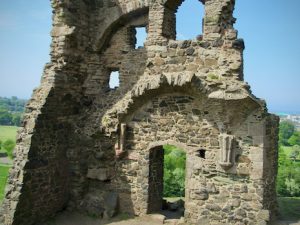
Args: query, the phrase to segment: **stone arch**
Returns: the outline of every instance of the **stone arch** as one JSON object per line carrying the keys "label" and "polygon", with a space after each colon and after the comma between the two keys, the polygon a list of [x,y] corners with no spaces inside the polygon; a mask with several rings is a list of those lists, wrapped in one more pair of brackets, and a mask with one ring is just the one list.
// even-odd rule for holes
{"label": "stone arch", "polygon": [[[97,32],[97,38],[96,39],[93,47],[95,51],[101,51],[101,50],[105,45],[112,35],[119,27],[123,26],[127,23],[135,18],[141,17],[149,14],[149,7],[145,4],[146,5],[141,5],[138,7],[126,7],[121,10],[122,12],[118,11],[114,17],[109,17],[110,21],[106,23],[105,27],[102,26],[100,30],[98,31]],[[144,24],[142,25],[146,25],[148,24]],[[138,24],[141,25],[143,24]]]}
{"label": "stone arch", "polygon": [[[187,0],[168,0],[165,4],[166,7],[173,10],[177,11],[177,9],[181,6],[184,1],[189,1]],[[204,6],[205,4],[205,0],[199,0],[199,2],[201,2]]]}
{"label": "stone arch", "polygon": [[102,120],[102,125],[105,132],[110,135],[117,132],[118,126],[122,122],[126,122],[132,113],[142,104],[146,101],[158,95],[158,93],[171,93],[175,91],[196,97],[202,94],[213,101],[225,101],[231,100],[231,104],[235,104],[239,101],[249,105],[253,110],[262,106],[260,101],[248,93],[240,94],[229,93],[228,95],[219,91],[215,92],[208,87],[199,77],[194,74],[185,74],[185,76],[177,75],[176,77],[169,74],[162,74],[161,76],[153,77],[151,81],[139,80],[132,90],[125,95],[117,104],[103,115]]}

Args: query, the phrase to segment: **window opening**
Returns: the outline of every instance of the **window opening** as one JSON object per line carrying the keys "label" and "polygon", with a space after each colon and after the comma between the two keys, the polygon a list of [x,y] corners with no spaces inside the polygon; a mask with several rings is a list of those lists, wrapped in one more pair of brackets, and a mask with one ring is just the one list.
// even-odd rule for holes
{"label": "window opening", "polygon": [[145,41],[146,43],[147,34],[146,27],[138,27],[134,28],[136,29],[136,40],[135,49],[143,48],[144,46]]}
{"label": "window opening", "polygon": [[176,40],[180,40],[201,39],[203,31],[204,6],[203,5],[199,0],[187,0],[183,2],[183,3],[179,8],[176,14]]}
{"label": "window opening", "polygon": [[206,150],[205,149],[201,149],[197,151],[197,156],[204,159],[206,158]]}
{"label": "window opening", "polygon": [[115,89],[119,87],[120,83],[120,76],[119,71],[112,71],[110,75],[109,85],[110,89]]}

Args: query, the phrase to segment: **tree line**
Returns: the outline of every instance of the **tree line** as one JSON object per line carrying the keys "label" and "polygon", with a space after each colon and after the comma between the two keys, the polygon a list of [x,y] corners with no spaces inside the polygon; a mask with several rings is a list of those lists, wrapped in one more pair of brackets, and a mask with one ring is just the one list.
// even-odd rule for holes
{"label": "tree line", "polygon": [[5,98],[7,97],[0,97],[0,125],[11,126],[19,126],[21,125],[22,117],[27,100],[21,99],[16,98],[18,97]]}

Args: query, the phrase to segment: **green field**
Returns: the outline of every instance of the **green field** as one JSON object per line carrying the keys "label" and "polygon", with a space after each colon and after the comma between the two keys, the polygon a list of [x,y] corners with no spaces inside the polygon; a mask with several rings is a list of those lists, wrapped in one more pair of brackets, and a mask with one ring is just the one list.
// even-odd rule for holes
{"label": "green field", "polygon": [[17,131],[19,128],[20,127],[10,126],[0,126],[0,140],[4,141],[8,139],[14,140],[16,139]]}
{"label": "green field", "polygon": [[[0,126],[0,140],[3,142],[9,139],[13,140],[14,141],[16,140],[16,136],[18,128],[19,127],[9,126]],[[4,192],[7,179],[8,173],[10,166],[6,165],[0,164],[0,203],[3,199],[4,197]]]}
{"label": "green field", "polygon": [[5,165],[1,165],[0,163],[0,201],[1,203],[4,197],[4,192],[7,179],[8,173],[10,167]]}

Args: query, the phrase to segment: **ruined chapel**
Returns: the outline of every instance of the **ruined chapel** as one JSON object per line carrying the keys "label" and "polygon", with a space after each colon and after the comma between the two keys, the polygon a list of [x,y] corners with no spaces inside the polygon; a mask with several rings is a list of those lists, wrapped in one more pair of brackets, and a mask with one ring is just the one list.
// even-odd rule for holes
{"label": "ruined chapel", "polygon": [[[277,149],[278,117],[268,113],[265,102],[252,94],[249,85],[243,80],[243,59],[244,41],[237,37],[237,32],[234,28],[235,19],[233,15],[235,0],[199,0],[205,10],[202,28],[198,27],[200,35],[193,40],[176,40],[176,13],[183,0],[52,0],[53,20],[51,51],[51,61],[46,64],[40,86],[35,89],[26,109],[22,128],[18,135],[13,168],[10,172],[6,194],[1,211],[3,225],[35,225],[55,216],[63,210],[86,211],[93,207],[109,217],[116,213],[109,207],[114,198],[118,203],[118,212],[139,216],[160,211],[162,206],[163,180],[163,145],[170,144],[182,148],[186,154],[185,199],[184,224],[235,224],[264,225],[270,223],[276,211],[275,183],[277,170]],[[144,46],[136,48],[136,31],[137,27],[146,27],[147,37]],[[118,88],[110,88],[109,83],[112,72],[118,72],[120,83]],[[92,201],[102,198],[103,205],[95,208]]]}

